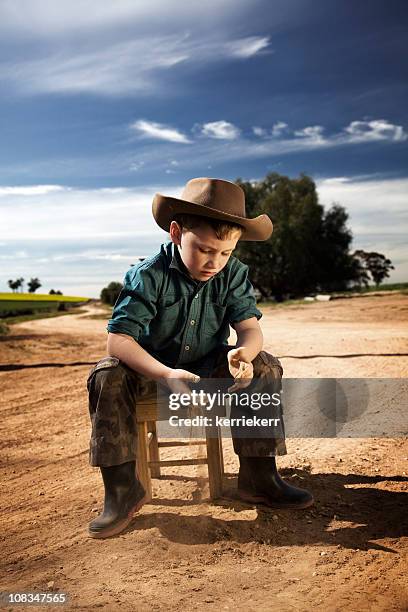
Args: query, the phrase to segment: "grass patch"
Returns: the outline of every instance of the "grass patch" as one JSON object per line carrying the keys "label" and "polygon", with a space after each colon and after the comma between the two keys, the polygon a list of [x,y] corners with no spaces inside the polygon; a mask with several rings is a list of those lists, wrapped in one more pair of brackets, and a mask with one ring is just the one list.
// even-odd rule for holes
{"label": "grass patch", "polygon": [[356,288],[345,291],[334,292],[333,295],[347,295],[355,293],[363,294],[367,293],[389,291],[396,291],[405,293],[408,292],[408,282],[403,283],[396,283],[384,284],[377,286],[379,287],[373,286],[358,288]]}

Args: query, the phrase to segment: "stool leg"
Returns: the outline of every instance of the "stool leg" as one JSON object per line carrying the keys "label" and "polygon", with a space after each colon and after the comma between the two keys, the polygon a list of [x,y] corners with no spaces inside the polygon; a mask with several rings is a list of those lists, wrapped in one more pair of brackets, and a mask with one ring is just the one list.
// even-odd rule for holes
{"label": "stool leg", "polygon": [[[158,441],[156,423],[155,421],[149,421],[147,425],[148,425],[148,431],[152,434],[151,438],[149,442],[149,457],[150,461],[159,461],[160,459]],[[150,467],[151,476],[154,478],[160,478],[161,474],[160,466],[159,465],[155,466]]]}
{"label": "stool leg", "polygon": [[148,464],[148,439],[147,422],[139,422],[137,425],[137,471],[139,479],[145,489],[149,499],[149,501],[152,497],[152,490],[150,470]]}
{"label": "stool leg", "polygon": [[220,427],[206,427],[206,435],[207,457],[210,494],[211,499],[215,499],[222,496],[222,491],[223,487],[222,476],[223,471],[222,466],[222,458],[220,440]]}
{"label": "stool leg", "polygon": [[220,427],[218,431],[219,450],[220,458],[221,473],[222,479],[225,473],[224,468],[223,450],[222,443],[222,437]]}

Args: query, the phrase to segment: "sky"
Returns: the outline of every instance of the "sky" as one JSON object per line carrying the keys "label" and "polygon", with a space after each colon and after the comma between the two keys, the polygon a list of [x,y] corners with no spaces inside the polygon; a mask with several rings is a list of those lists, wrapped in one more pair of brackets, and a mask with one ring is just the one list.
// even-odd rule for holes
{"label": "sky", "polygon": [[326,208],[336,201],[347,208],[354,247],[383,252],[395,265],[389,281],[408,282],[408,84],[406,62],[408,47],[408,5],[405,0],[356,0],[352,3],[341,0],[176,0],[57,0],[0,0],[0,291],[9,291],[7,279],[38,277],[43,285],[36,293],[60,290],[65,294],[97,297],[109,281],[122,281],[126,271],[139,257],[153,255],[167,237],[151,218],[151,203],[155,192],[178,197],[189,178],[207,176],[228,179],[261,180],[271,171],[295,178],[304,172],[316,181],[320,201]]}

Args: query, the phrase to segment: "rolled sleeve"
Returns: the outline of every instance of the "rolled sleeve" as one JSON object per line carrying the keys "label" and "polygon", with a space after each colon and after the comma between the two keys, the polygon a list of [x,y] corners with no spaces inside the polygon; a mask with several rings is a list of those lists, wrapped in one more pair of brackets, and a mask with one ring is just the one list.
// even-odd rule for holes
{"label": "rolled sleeve", "polygon": [[137,341],[143,333],[147,332],[150,321],[155,317],[157,310],[157,302],[159,291],[160,280],[156,271],[151,267],[143,267],[143,265],[135,269],[131,268],[125,275],[123,287],[113,308],[112,318],[108,321],[107,330],[113,333],[120,333],[128,335],[132,337]]}
{"label": "rolled sleeve", "polygon": [[262,316],[262,314],[256,306],[256,300],[253,287],[248,278],[248,266],[242,265],[238,271],[230,288],[227,305],[227,314],[230,324],[237,323],[255,316],[259,320]]}

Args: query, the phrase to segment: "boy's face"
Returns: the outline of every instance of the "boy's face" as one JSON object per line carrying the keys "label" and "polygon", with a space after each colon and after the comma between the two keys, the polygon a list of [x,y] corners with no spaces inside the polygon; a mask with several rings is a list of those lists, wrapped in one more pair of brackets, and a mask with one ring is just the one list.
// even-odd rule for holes
{"label": "boy's face", "polygon": [[170,235],[172,242],[178,245],[180,255],[184,264],[188,270],[192,278],[200,281],[204,281],[208,280],[223,269],[227,263],[230,256],[237,243],[240,236],[240,231],[231,232],[227,239],[222,240],[218,239],[213,229],[209,226],[198,227],[191,230],[184,229],[182,233],[179,226],[176,222],[172,221],[170,228]]}

